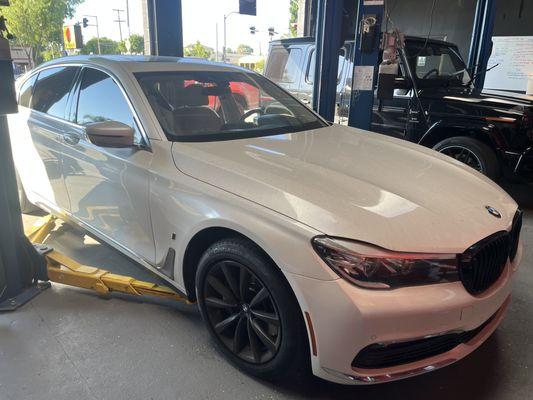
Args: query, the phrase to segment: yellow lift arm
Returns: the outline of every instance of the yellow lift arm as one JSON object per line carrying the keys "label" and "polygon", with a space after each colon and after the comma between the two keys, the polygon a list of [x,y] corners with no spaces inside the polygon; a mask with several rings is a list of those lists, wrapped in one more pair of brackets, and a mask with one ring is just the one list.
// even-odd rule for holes
{"label": "yellow lift arm", "polygon": [[[47,273],[49,280],[55,282],[77,287],[93,290],[102,295],[106,295],[112,292],[118,292],[136,296],[149,296],[163,298],[171,300],[190,302],[186,298],[168,287],[148,282],[137,280],[131,277],[122,275],[114,274],[110,272],[99,268],[83,265],[65,255],[51,249],[44,254],[47,265]],[[55,228],[57,218],[51,215],[48,215],[26,230],[26,234],[30,241],[35,244],[42,244]]]}

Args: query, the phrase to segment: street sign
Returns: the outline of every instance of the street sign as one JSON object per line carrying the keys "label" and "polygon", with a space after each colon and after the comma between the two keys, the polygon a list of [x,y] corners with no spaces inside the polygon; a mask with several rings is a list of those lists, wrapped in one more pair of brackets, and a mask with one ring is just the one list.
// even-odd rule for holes
{"label": "street sign", "polygon": [[256,6],[256,0],[239,0],[239,13],[242,14],[249,15],[253,15],[253,16],[257,15]]}
{"label": "street sign", "polygon": [[63,36],[64,46],[66,50],[81,49],[83,46],[83,40],[81,31],[81,27],[78,25],[74,25],[70,26],[63,26]]}

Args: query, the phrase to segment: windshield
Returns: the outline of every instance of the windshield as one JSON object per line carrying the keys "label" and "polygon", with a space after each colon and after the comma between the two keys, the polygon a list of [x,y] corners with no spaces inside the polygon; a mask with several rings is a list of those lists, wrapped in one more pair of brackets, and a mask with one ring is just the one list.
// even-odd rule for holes
{"label": "windshield", "polygon": [[410,64],[420,86],[422,87],[441,86],[439,85],[447,86],[451,85],[460,86],[464,86],[469,84],[471,79],[463,59],[455,48],[441,44],[418,42],[413,43],[409,43],[406,49]]}
{"label": "windshield", "polygon": [[273,135],[319,128],[326,126],[324,122],[289,94],[265,78],[255,73],[215,71],[173,71],[171,72],[151,72],[135,74],[154,112],[169,140],[176,141],[208,141],[227,140],[251,137]]}

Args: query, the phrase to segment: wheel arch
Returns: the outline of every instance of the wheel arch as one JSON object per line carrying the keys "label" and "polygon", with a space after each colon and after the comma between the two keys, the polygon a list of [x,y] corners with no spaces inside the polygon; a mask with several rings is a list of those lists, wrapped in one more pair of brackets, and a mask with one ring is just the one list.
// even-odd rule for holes
{"label": "wheel arch", "polygon": [[440,121],[431,126],[418,142],[419,144],[429,148],[432,148],[442,141],[449,138],[461,136],[473,138],[482,142],[494,149],[496,147],[495,138],[496,133],[494,127],[480,121],[465,121],[461,123],[456,122],[452,124],[448,124]]}
{"label": "wheel arch", "polygon": [[206,250],[213,244],[223,239],[234,237],[242,238],[248,241],[256,247],[271,263],[283,275],[281,269],[269,254],[254,240],[245,234],[234,229],[221,226],[210,226],[202,229],[195,234],[189,241],[186,247],[182,260],[182,268],[183,280],[187,296],[191,302],[196,300],[195,281],[198,264],[200,259]]}

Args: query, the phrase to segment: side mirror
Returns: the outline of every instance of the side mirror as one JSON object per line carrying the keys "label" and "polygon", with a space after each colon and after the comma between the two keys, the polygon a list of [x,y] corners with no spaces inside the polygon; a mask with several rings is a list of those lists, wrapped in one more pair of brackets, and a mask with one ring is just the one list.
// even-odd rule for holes
{"label": "side mirror", "polygon": [[134,144],[134,129],[128,125],[115,121],[106,121],[102,122],[98,122],[90,124],[86,126],[86,133],[90,141],[94,144],[101,147],[119,148],[132,147]]}

